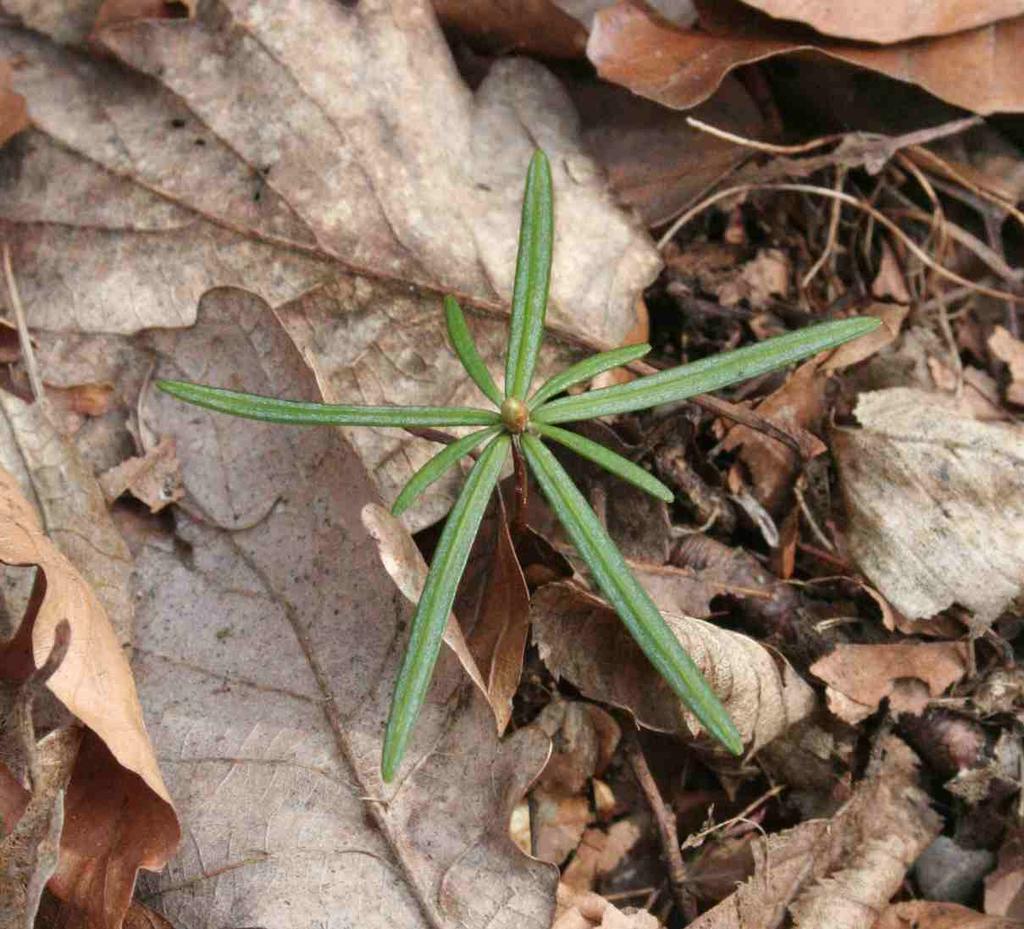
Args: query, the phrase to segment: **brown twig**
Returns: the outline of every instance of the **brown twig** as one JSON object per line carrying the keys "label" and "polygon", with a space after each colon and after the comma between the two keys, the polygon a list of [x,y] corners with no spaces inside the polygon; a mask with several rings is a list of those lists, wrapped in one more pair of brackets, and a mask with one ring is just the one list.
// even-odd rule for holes
{"label": "brown twig", "polygon": [[12,267],[9,245],[5,242],[2,247],[2,261],[8,296],[15,319],[21,350],[34,400],[45,402],[45,393],[29,332],[26,318]]}
{"label": "brown twig", "polygon": [[667,868],[669,880],[675,902],[688,923],[697,916],[693,899],[686,886],[686,866],[683,860],[678,835],[675,813],[665,802],[651,772],[635,731],[627,730],[624,736],[624,752],[633,773],[644,794],[655,820]]}

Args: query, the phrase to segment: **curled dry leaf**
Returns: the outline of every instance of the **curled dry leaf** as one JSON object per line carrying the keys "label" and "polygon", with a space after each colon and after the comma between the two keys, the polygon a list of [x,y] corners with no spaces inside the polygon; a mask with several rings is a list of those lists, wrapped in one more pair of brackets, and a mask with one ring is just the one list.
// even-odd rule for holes
{"label": "curled dry leaf", "polygon": [[127,492],[146,504],[152,513],[158,512],[167,506],[181,499],[184,495],[174,443],[169,437],[164,437],[143,455],[127,459],[99,477],[99,483],[107,500],[111,502]]}
{"label": "curled dry leaf", "polygon": [[[28,404],[0,389],[0,463],[17,481],[18,488],[35,511],[46,534],[81,574],[100,602],[120,644],[130,643],[133,610],[129,590],[129,578],[132,568],[130,555],[123,539],[111,520],[104,497],[90,469],[71,444],[58,434],[41,404]],[[23,608],[25,602],[17,602],[16,607]]]}
{"label": "curled dry leaf", "polygon": [[[880,645],[840,644],[829,654],[811,666],[809,671],[827,684],[826,693],[829,709],[837,716],[853,726],[877,710],[882,700],[888,698],[893,714],[907,712],[919,716],[930,698],[938,697],[967,673],[967,646],[960,642],[941,642]],[[922,693],[908,686],[913,681],[924,683],[926,690]]]}
{"label": "curled dry leaf", "polygon": [[[1024,15],[942,37],[884,47],[825,40],[806,29],[779,24],[744,7],[729,5],[725,28],[705,31],[678,28],[634,0],[622,0],[596,13],[586,52],[604,79],[620,84],[641,95],[673,108],[688,109],[712,96],[726,74],[738,66],[785,54],[812,51],[918,85],[949,103],[983,114],[1024,110],[1024,93],[1015,76],[1015,63],[1024,44]],[[717,6],[707,8],[719,14]]]}
{"label": "curled dry leaf", "polygon": [[852,798],[830,819],[808,820],[789,830],[754,840],[755,874],[732,895],[690,924],[691,929],[772,929],[789,914],[794,929],[871,929],[877,912],[900,887],[910,866],[940,830],[941,820],[930,807],[928,797],[918,785],[917,758],[898,738],[890,736],[881,745],[880,763],[857,788]]}
{"label": "curled dry leaf", "polygon": [[[534,634],[542,659],[554,674],[571,682],[588,697],[628,709],[646,727],[666,731],[695,734],[699,728],[681,702],[655,672],[608,605],[571,582],[547,585],[534,594],[531,611]],[[701,670],[725,706],[749,750],[754,751],[812,712],[815,702],[813,692],[788,665],[751,638],[701,620],[672,613],[664,613],[667,623]]]}
{"label": "curled dry leaf", "polygon": [[[143,415],[155,433],[176,438],[189,511],[212,516],[197,522],[178,506],[174,537],[157,530],[141,534],[135,578],[138,598],[136,668],[144,701],[154,716],[153,732],[192,840],[151,887],[170,922],[305,929],[325,917],[370,929],[508,926],[547,929],[552,915],[557,871],[518,852],[505,833],[511,811],[548,758],[550,739],[532,726],[499,743],[492,714],[450,651],[444,649],[406,761],[392,786],[383,784],[379,774],[382,734],[413,608],[383,566],[374,540],[361,521],[368,505],[381,503],[360,460],[339,430],[272,427],[197,410],[153,395],[143,398]],[[197,366],[212,380],[250,391],[273,389],[299,399],[317,399],[316,381],[268,306],[242,292],[221,290],[204,299],[196,327],[157,339],[156,377],[194,374]]]}
{"label": "curled dry leaf", "polygon": [[895,43],[919,37],[945,35],[972,29],[1024,13],[1024,2],[1018,0],[938,0],[928,3],[919,3],[914,0],[863,0],[855,5],[838,3],[817,3],[806,0],[745,0],[748,5],[776,18],[800,21],[827,35],[883,44]]}
{"label": "curled dry leaf", "polygon": [[959,904],[927,901],[907,901],[887,906],[870,929],[1022,929],[1024,922],[993,915],[984,915]]}
{"label": "curled dry leaf", "polygon": [[562,883],[571,890],[577,892],[589,892],[600,877],[613,871],[640,840],[645,832],[633,817],[616,821],[606,830],[598,827],[587,829],[580,842],[575,855],[563,873]]}
{"label": "curled dry leaf", "polygon": [[833,429],[832,439],[849,526],[850,551],[873,584],[902,613],[910,618],[929,617],[955,603],[974,611],[978,624],[987,626],[1024,588],[1024,497],[1018,492],[1024,478],[1024,431],[1018,426],[978,422],[957,408],[955,400],[905,387],[861,394],[855,412],[862,429]]}
{"label": "curled dry leaf", "polygon": [[[4,651],[4,665],[10,668],[40,667],[51,653],[60,627],[66,622],[70,635],[64,659],[45,684],[61,703],[90,729],[85,744],[95,744],[100,760],[83,770],[83,749],[79,754],[65,801],[67,825],[63,833],[59,867],[50,884],[56,893],[105,929],[117,927],[130,900],[137,869],[160,869],[172,854],[179,839],[179,826],[146,732],[134,682],[124,652],[98,596],[74,566],[43,533],[31,504],[20,495],[15,478],[0,470],[0,561],[7,565],[37,566],[40,576],[21,627]],[[89,800],[98,782],[105,791],[114,779],[125,786],[108,790],[104,812],[124,814],[128,806],[134,814],[118,826]],[[96,829],[90,829],[83,820],[96,815],[101,821]],[[62,487],[64,498],[76,496],[73,483]]]}

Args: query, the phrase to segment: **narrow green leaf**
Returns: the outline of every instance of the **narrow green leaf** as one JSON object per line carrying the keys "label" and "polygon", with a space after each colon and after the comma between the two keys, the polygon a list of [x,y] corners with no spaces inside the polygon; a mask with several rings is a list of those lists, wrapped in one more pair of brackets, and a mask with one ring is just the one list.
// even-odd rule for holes
{"label": "narrow green leaf", "polygon": [[639,359],[651,350],[650,344],[639,344],[626,346],[592,356],[553,376],[540,387],[529,400],[528,408],[532,411],[552,397],[579,383],[589,380],[604,372]]}
{"label": "narrow green leaf", "polygon": [[578,434],[545,423],[535,423],[531,426],[536,432],[565,446],[581,456],[597,464],[606,470],[657,498],[669,503],[674,502],[674,494],[669,488],[651,474],[627,459],[597,443]]}
{"label": "narrow green leaf", "polygon": [[873,331],[882,321],[874,317],[862,317],[821,324],[737,350],[708,357],[699,361],[643,377],[624,385],[618,385],[552,401],[534,412],[533,420],[548,423],[563,423],[643,409],[713,391],[803,359]]}
{"label": "narrow green leaf", "polygon": [[493,426],[475,432],[448,445],[436,454],[411,477],[396,499],[392,507],[392,515],[399,516],[432,484],[439,479],[464,456],[468,454],[482,442],[501,431],[502,426]]}
{"label": "narrow green leaf", "polygon": [[508,434],[500,434],[487,446],[472,469],[460,494],[445,523],[412,623],[411,636],[397,680],[384,739],[382,759],[382,777],[386,782],[392,780],[401,762],[410,736],[426,695],[441,645],[446,624],[468,556],[488,502],[508,453],[510,442]]}
{"label": "narrow green leaf", "polygon": [[682,647],[645,591],[629,570],[624,560],[591,508],[554,456],[535,436],[524,434],[521,439],[523,451],[549,503],[592,572],[597,585],[615,609],[632,636],[656,669],[707,730],[735,755],[743,751],[742,739],[731,719],[695,664]]}
{"label": "narrow green leaf", "polygon": [[550,165],[545,154],[537,149],[532,158],[528,172],[524,196],[512,302],[512,310],[506,359],[505,396],[524,400],[531,383],[542,336],[548,297],[553,237],[553,198]]}
{"label": "narrow green leaf", "polygon": [[162,391],[194,405],[240,417],[270,422],[300,425],[399,426],[490,425],[500,422],[497,412],[480,409],[435,407],[335,405],[285,400],[179,381],[157,380],[155,385]]}
{"label": "narrow green leaf", "polygon": [[453,296],[444,296],[444,308],[448,332],[456,352],[464,368],[479,389],[497,406],[501,405],[503,397],[479,353],[472,335],[469,330],[462,309]]}

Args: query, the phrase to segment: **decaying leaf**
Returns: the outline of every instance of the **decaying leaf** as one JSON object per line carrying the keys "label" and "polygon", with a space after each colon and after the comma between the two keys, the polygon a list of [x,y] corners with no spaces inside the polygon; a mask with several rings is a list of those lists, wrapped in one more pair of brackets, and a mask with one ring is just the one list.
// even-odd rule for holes
{"label": "decaying leaf", "polygon": [[988,345],[993,354],[1000,360],[1007,364],[1009,369],[1010,381],[1006,394],[1007,400],[1015,405],[1024,405],[1024,343],[1013,337],[1003,326],[997,326],[988,341]]}
{"label": "decaying leaf", "polygon": [[1022,929],[1024,922],[999,916],[984,915],[958,904],[928,901],[908,901],[890,905],[881,912],[871,929]]}
{"label": "decaying leaf", "polygon": [[955,603],[974,611],[978,624],[987,626],[1024,588],[1024,497],[1018,492],[1024,478],[1024,433],[1019,426],[978,422],[958,409],[954,400],[907,387],[861,394],[855,413],[863,429],[834,429],[832,437],[849,524],[849,545],[854,557],[875,586],[901,612],[910,618],[929,617]]}
{"label": "decaying leaf", "polygon": [[[136,668],[154,733],[191,839],[164,875],[148,884],[175,926],[204,922],[303,929],[324,917],[368,927],[549,927],[557,872],[520,854],[506,835],[509,814],[547,759],[551,743],[535,726],[499,743],[492,713],[451,653],[444,649],[405,764],[390,787],[378,775],[383,728],[413,608],[385,569],[362,517],[367,504],[381,504],[357,455],[337,430],[265,426],[147,397],[142,409],[155,434],[175,437],[190,511],[208,517],[196,522],[178,507],[173,538],[156,529],[140,534],[136,576],[138,598]],[[295,398],[317,398],[315,380],[268,307],[246,295],[223,290],[204,301],[196,329],[160,335],[156,376],[194,372],[199,364],[210,379],[244,390],[274,389]]]}
{"label": "decaying leaf", "polygon": [[692,929],[772,929],[789,914],[794,929],[872,929],[876,914],[900,887],[908,868],[940,830],[941,822],[918,784],[917,758],[899,739],[889,736],[882,744],[881,762],[858,787],[851,800],[830,819],[808,820],[789,830],[754,840],[755,874],[738,891],[691,923]]}
{"label": "decaying leaf", "polygon": [[889,46],[871,46],[825,39],[806,29],[778,23],[738,4],[705,4],[701,9],[715,17],[715,30],[682,29],[661,18],[635,0],[622,0],[596,13],[586,52],[602,77],[667,106],[686,109],[708,99],[731,69],[782,54],[812,51],[918,85],[947,102],[984,114],[1003,111],[1014,112],[1024,108],[1020,83],[1012,78],[1024,35],[1024,17],[1020,16],[950,35]]}
{"label": "decaying leaf", "polygon": [[107,501],[113,501],[127,491],[148,506],[151,512],[156,513],[184,496],[174,442],[165,436],[142,456],[129,458],[100,476],[99,482]]}
{"label": "decaying leaf", "polygon": [[[276,306],[340,275],[363,269],[376,277],[454,291],[493,308],[503,307],[511,288],[523,168],[534,146],[545,147],[554,166],[558,216],[551,322],[616,345],[633,325],[633,302],[658,269],[657,255],[637,224],[614,206],[601,178],[579,144],[573,108],[552,74],[525,60],[498,62],[474,96],[460,80],[428,3],[373,0],[350,6],[317,0],[296,13],[278,0],[231,0],[203,5],[199,19],[186,23],[146,22],[108,26],[95,39],[124,63],[158,79],[146,82],[100,61],[70,57],[54,45],[8,29],[1,43],[7,54],[22,56],[14,84],[27,98],[36,128],[10,158],[23,167],[5,198],[4,219],[28,225],[12,236],[24,301],[36,327],[131,332],[143,327],[189,324],[200,295],[216,284],[247,286]],[[62,178],[63,196],[53,197],[54,176]],[[363,328],[379,329],[383,322],[364,318]]]}
{"label": "decaying leaf", "polygon": [[536,0],[510,5],[492,0],[433,0],[434,9],[443,25],[473,39],[475,44],[493,52],[527,51],[546,58],[575,58],[583,56],[586,44],[587,31],[579,20],[561,9],[554,0]]}
{"label": "decaying leaf", "polygon": [[[648,663],[610,606],[569,581],[542,587],[533,597],[531,612],[534,637],[543,660],[554,674],[573,683],[588,697],[629,709],[646,728],[694,734],[699,728],[685,708]],[[749,750],[755,751],[811,712],[815,702],[813,692],[791,668],[751,638],[681,614],[664,613],[667,622],[726,707]]]}
{"label": "decaying leaf", "polygon": [[576,892],[589,892],[599,877],[614,870],[641,838],[644,832],[633,818],[618,820],[606,829],[597,827],[586,830],[580,842],[575,855],[563,873],[562,884]]}
{"label": "decaying leaf", "polygon": [[[47,679],[46,686],[66,708],[89,728],[84,744],[93,744],[98,760],[85,769],[88,756],[80,750],[64,802],[66,824],[62,834],[60,863],[50,885],[68,904],[87,913],[93,925],[109,929],[118,926],[130,899],[138,868],[157,869],[164,865],[177,845],[180,829],[146,731],[132,675],[123,650],[97,594],[73,565],[43,533],[31,504],[20,495],[15,478],[0,470],[0,561],[7,565],[37,565],[40,574],[19,632],[6,645],[2,658],[10,671],[43,666],[66,623],[69,642],[59,667]],[[102,785],[106,811],[123,813],[130,794],[133,815],[119,824],[105,816],[99,829],[89,829],[86,822],[98,808],[94,798],[98,783]],[[74,485],[60,488],[66,497],[77,497]]]}
{"label": "decaying leaf", "polygon": [[[924,709],[930,697],[938,697],[967,673],[967,644],[960,642],[917,643],[878,645],[840,644],[829,654],[811,666],[809,671],[827,684],[826,694],[830,711],[853,726],[877,710],[882,700],[888,698],[891,711],[895,714],[906,712],[917,715]],[[910,682],[918,682],[924,685],[919,692]]]}
{"label": "decaying leaf", "polygon": [[578,893],[572,891],[566,884],[559,884],[558,900],[560,911],[552,929],[659,929],[661,924],[651,913],[633,908],[620,909],[600,895],[590,892]]}
{"label": "decaying leaf", "polygon": [[91,471],[71,444],[58,434],[44,409],[38,404],[27,404],[14,395],[0,390],[0,463],[17,481],[18,488],[34,509],[45,533],[81,574],[99,600],[120,645],[131,641],[132,609],[129,591],[129,578],[132,567],[128,549],[111,519],[102,493]]}
{"label": "decaying leaf", "polygon": [[996,869],[984,878],[984,908],[986,913],[1024,921],[1024,830],[1018,827],[1010,829],[999,851]]}
{"label": "decaying leaf", "polygon": [[773,17],[801,21],[824,34],[870,42],[888,44],[915,38],[949,34],[971,29],[1024,13],[1024,4],[1018,0],[938,0],[924,4],[908,0],[870,0],[853,5],[816,3],[805,0],[744,0],[751,6]]}

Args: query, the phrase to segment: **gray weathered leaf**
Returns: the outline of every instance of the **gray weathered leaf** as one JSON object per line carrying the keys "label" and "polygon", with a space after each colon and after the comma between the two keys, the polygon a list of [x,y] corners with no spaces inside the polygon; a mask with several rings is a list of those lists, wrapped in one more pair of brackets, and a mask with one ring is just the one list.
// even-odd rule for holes
{"label": "gray weathered leaf", "polygon": [[[411,750],[395,784],[385,786],[379,776],[382,732],[412,607],[387,574],[360,516],[365,504],[380,501],[358,457],[337,430],[275,427],[217,416],[154,394],[143,398],[143,417],[156,432],[175,437],[187,496],[182,504],[204,524],[179,511],[172,537],[152,526],[137,539],[137,647],[135,667],[152,732],[188,836],[177,860],[148,886],[167,916],[180,926],[269,926],[302,929],[326,920],[360,927],[547,928],[554,903],[555,870],[523,856],[506,836],[510,810],[546,761],[550,742],[537,730],[524,730],[499,743],[491,713],[450,652],[444,651]],[[275,388],[301,399],[317,397],[315,381],[268,307],[250,294],[221,289],[206,296],[194,329],[153,335],[158,376],[205,374],[244,390]]]}

